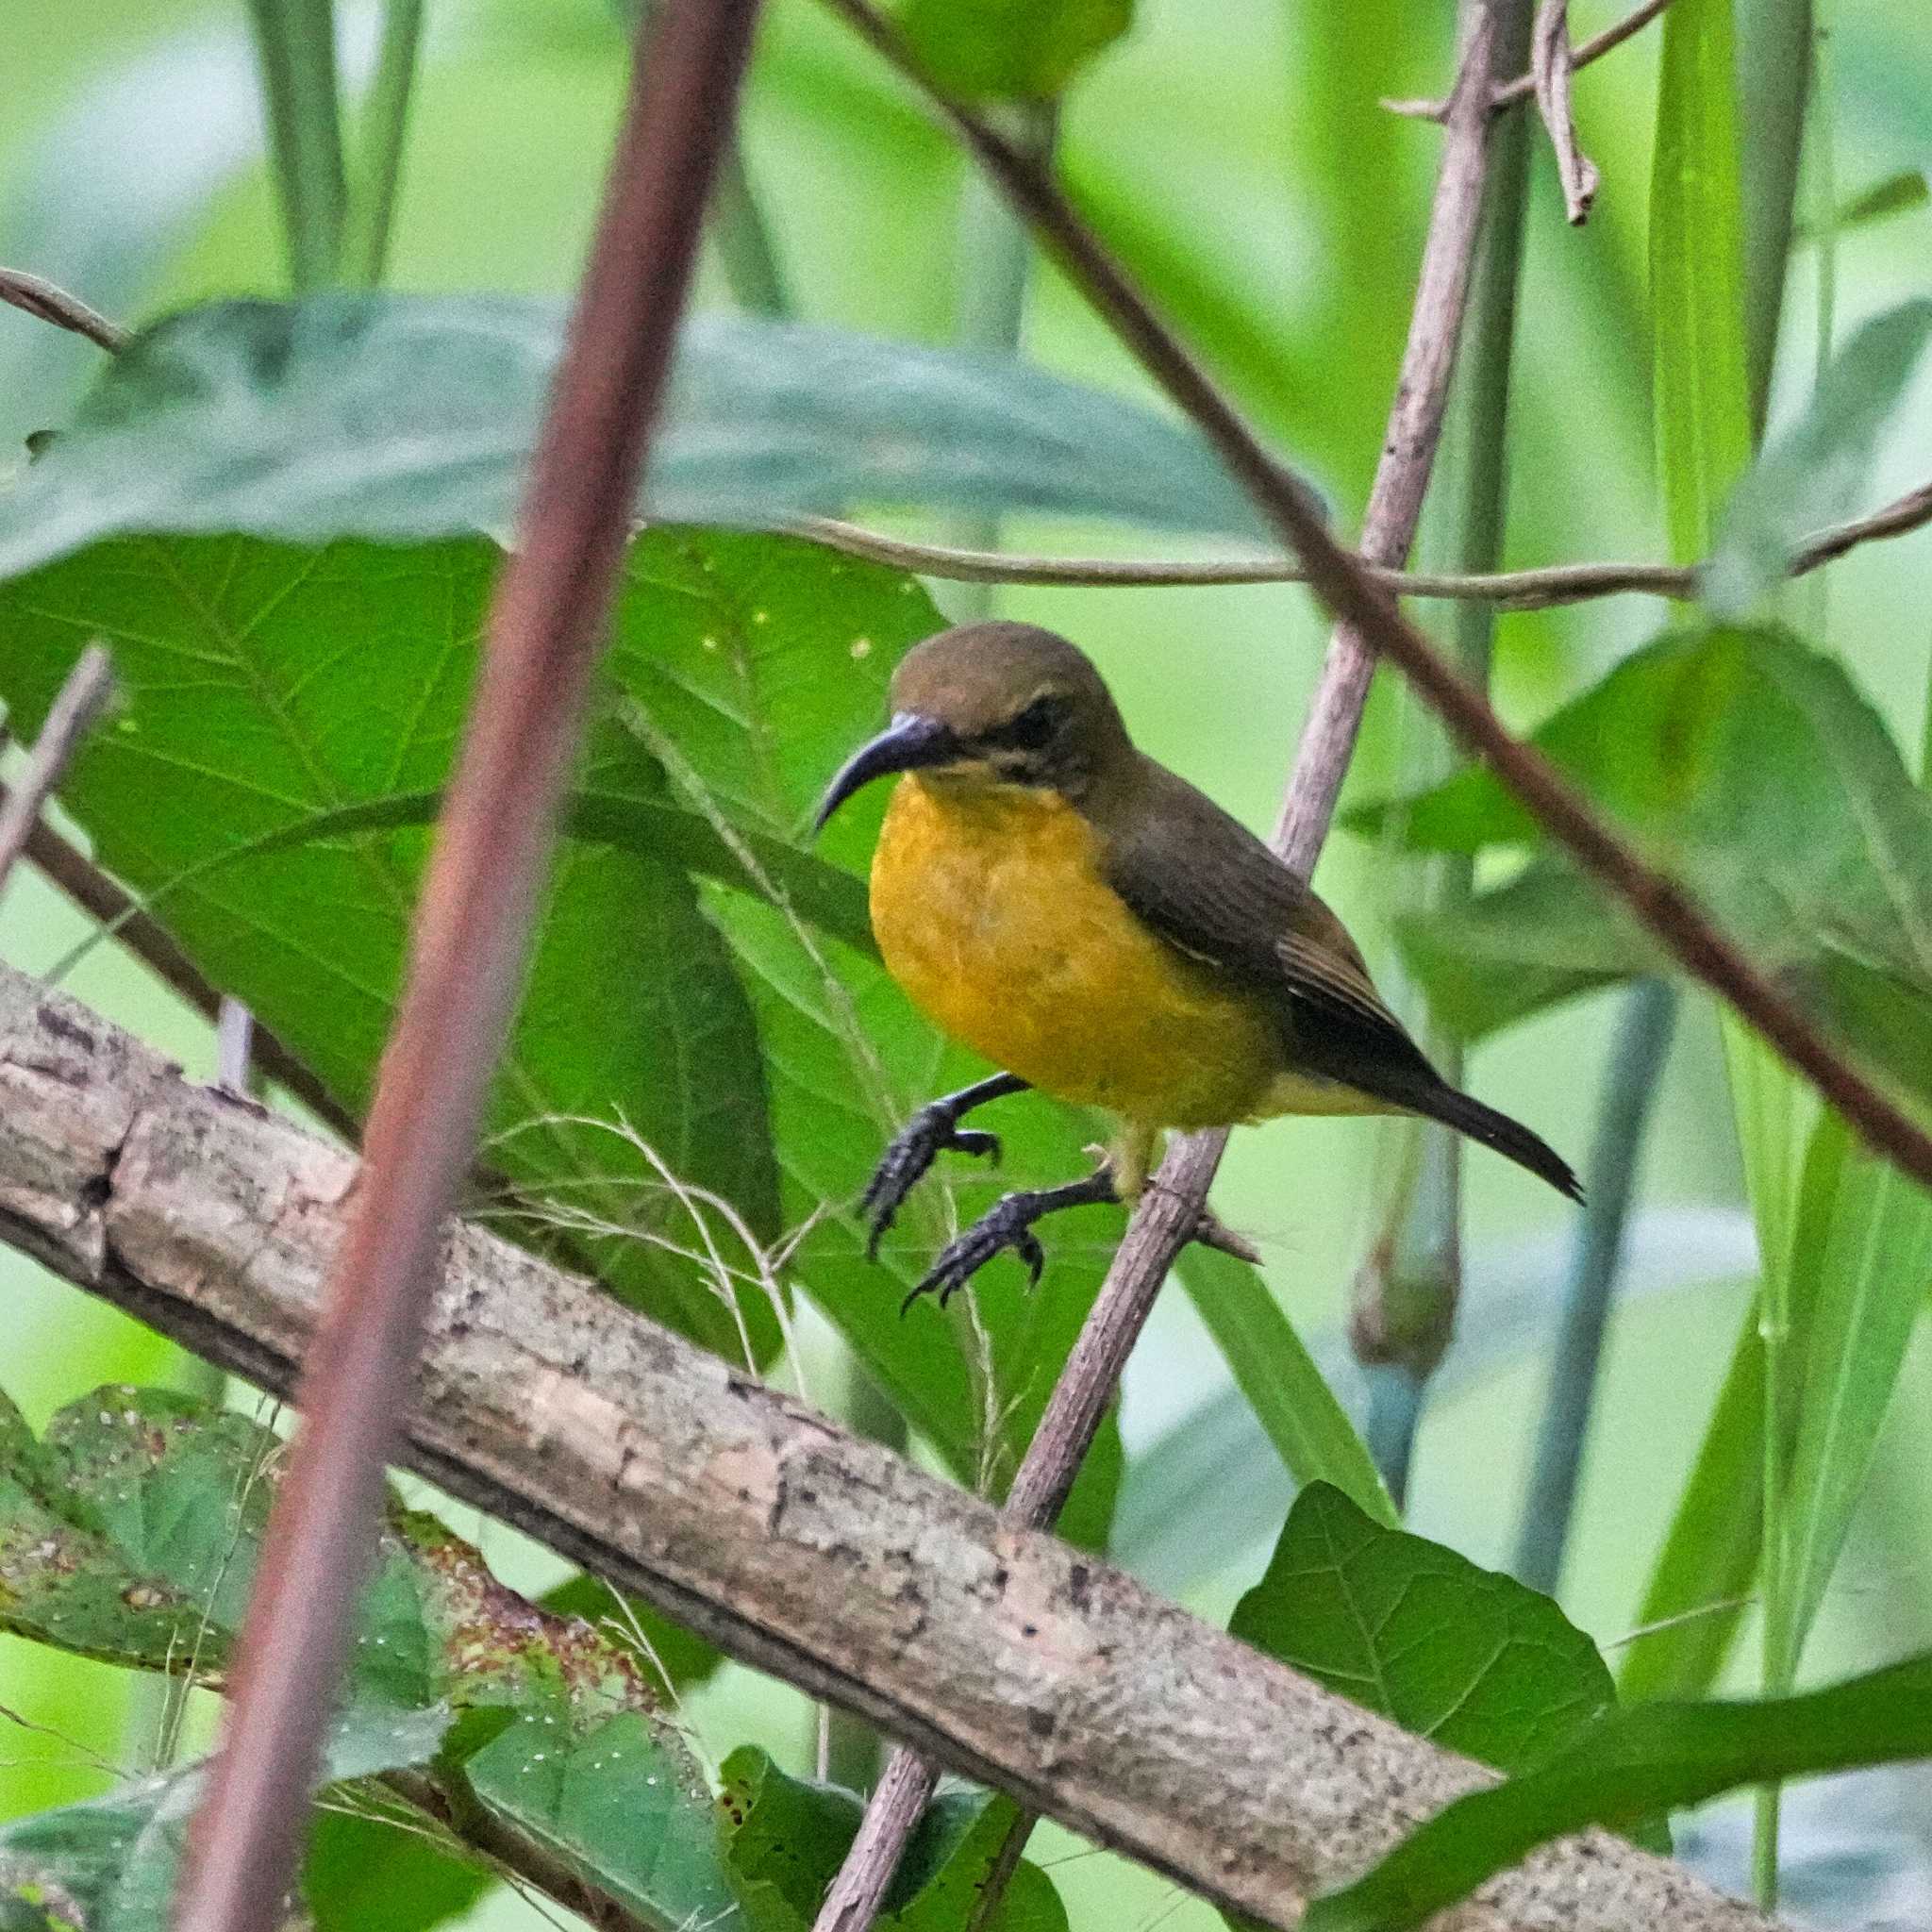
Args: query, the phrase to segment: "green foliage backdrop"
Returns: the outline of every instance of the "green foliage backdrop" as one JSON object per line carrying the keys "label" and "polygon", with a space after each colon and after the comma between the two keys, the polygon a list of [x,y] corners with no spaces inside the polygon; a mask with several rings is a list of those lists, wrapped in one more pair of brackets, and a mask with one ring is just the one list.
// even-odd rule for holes
{"label": "green foliage backdrop", "polygon": [[[818,786],[874,722],[899,652],[981,596],[741,525],[858,505],[940,539],[998,512],[1008,548],[1121,556],[1216,555],[1257,539],[1254,514],[1049,264],[1025,277],[1022,375],[949,348],[995,262],[963,166],[929,121],[808,0],[773,0],[744,108],[742,180],[762,229],[722,216],[542,935],[492,1112],[480,1204],[510,1230],[595,1267],[622,1296],[997,1492],[1091,1305],[1118,1217],[1066,1221],[1038,1295],[1008,1263],[968,1313],[899,1296],[996,1183],[961,1164],[907,1213],[876,1268],[845,1210],[874,1150],[911,1103],[971,1074],[908,1012],[870,949],[860,880],[877,802],[802,836]],[[291,319],[247,11],[234,0],[109,0],[0,18],[0,255],[135,325],[190,310],[88,394],[100,355],[0,308],[0,686],[11,729],[30,739],[76,650],[112,648],[126,705],[75,762],[67,822],[353,1110],[367,1097],[500,536],[599,186],[625,52],[608,0],[446,0],[427,10],[385,292],[335,296]],[[1350,1284],[1408,1144],[1362,1122],[1279,1124],[1238,1138],[1217,1199],[1261,1274],[1195,1254],[1164,1297],[1063,1529],[1353,1696],[1510,1772],[1514,1806],[1581,1819],[1596,1749],[1619,1766],[1611,1823],[1650,1830],[1750,1771],[1907,1757],[1926,1735],[1923,1672],[1856,1678],[1932,1644],[1931,1212],[1690,999],[1647,1139],[1559,1608],[1489,1569],[1512,1546],[1573,1231],[1567,1215],[1503,1163],[1467,1163],[1464,1331],[1426,1414],[1403,1527],[1352,1426],[1366,1408],[1342,1339]],[[1924,481],[1932,28],[1915,0],[1836,9],[1771,391],[1769,457],[1734,502],[1751,459],[1753,200],[1777,0],[1697,0],[1577,78],[1578,125],[1604,188],[1573,231],[1539,145],[1531,180],[1511,416],[1507,562],[1723,554],[1710,589],[1727,625],[1625,597],[1499,619],[1498,702],[1766,960],[1921,1100],[1932,1094],[1926,538],[1874,545],[1771,597],[1794,537]],[[1396,0],[1182,0],[1045,8],[911,1],[913,34],[963,91],[1043,95],[1071,76],[1058,164],[1079,203],[1352,530],[1382,436],[1441,134],[1377,102],[1441,93],[1453,11]],[[612,1612],[563,1566],[459,1510],[440,1528],[398,1504],[310,1878],[320,1924],[538,1924],[537,1907],[389,1823],[410,1778],[591,1868],[652,1923],[798,1932],[853,1827],[853,1807],[812,1781],[820,1738],[803,1702],[643,1617],[458,1673],[445,1664],[453,1579],[510,1614],[503,1584],[602,1619]],[[92,1849],[133,1830],[166,1852],[263,1496],[253,1398],[0,1250],[0,1857],[92,1858],[90,1907],[116,1927],[158,1923],[153,1875]],[[1578,1158],[1586,1152],[1619,993],[1658,960],[1633,924],[1583,885],[1489,778],[1427,784],[1403,691],[1380,688],[1321,879],[1410,1010],[1424,997],[1474,1042],[1469,1082]],[[1324,627],[1284,588],[1000,590],[995,608],[1068,631],[1100,659],[1139,738],[1255,825],[1273,816]],[[209,1073],[208,1028],[34,876],[0,911],[0,949]],[[1012,1928],[1214,1922],[1163,1883],[1048,1829],[1007,1898]],[[1007,1823],[1005,1804],[957,1791],[932,1815],[890,1907],[916,1932],[955,1932]],[[1764,1757],[1764,1716],[1685,1718],[1677,1757],[1647,1777],[1664,1694],[1801,1690],[1855,1678],[1785,1712],[1806,1742]],[[1058,1178],[1095,1125],[1044,1103],[1008,1104],[1007,1177]],[[354,228],[383,8],[339,7]],[[1414,856],[1467,855],[1476,890],[1425,912]],[[1932,1840],[1863,1847],[1875,1870],[1932,1892]],[[675,1723],[636,1690],[653,1644],[675,1686]],[[52,1538],[74,1557],[59,1591],[22,1557]],[[1786,1818],[1788,1881],[1812,1857],[1802,1801]]]}

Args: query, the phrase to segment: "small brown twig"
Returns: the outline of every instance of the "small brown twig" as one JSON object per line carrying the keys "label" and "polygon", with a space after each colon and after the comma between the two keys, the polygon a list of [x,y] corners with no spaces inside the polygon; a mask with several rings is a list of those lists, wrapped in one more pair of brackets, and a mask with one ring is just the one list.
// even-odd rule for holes
{"label": "small brown twig", "polygon": [[[1572,74],[1591,63],[1641,31],[1664,10],[1670,0],[1642,0],[1628,15],[1572,49],[1569,63]],[[1497,88],[1491,98],[1492,110],[1502,110],[1533,97],[1537,84],[1534,68]],[[1385,99],[1380,103],[1384,109],[1409,117],[1441,121],[1446,119],[1447,102],[1423,99]]]}
{"label": "small brown twig", "polygon": [[[225,996],[202,973],[172,935],[107,873],[42,819],[34,824],[24,849],[25,858],[71,901],[111,932],[116,943],[127,949],[189,1006],[218,1025]],[[261,1073],[284,1088],[333,1131],[353,1145],[360,1131],[355,1116],[337,1100],[316,1074],[273,1033],[258,1024],[253,1035],[253,1058]],[[0,804],[10,795],[0,787]]]}
{"label": "small brown twig", "polygon": [[426,1307],[439,1276],[440,1234],[471,1162],[485,1095],[511,1017],[546,863],[581,732],[650,432],[663,392],[716,160],[729,131],[758,0],[670,0],[639,33],[630,88],[596,232],[532,470],[521,528],[493,596],[480,679],[415,916],[409,968],[364,1131],[366,1161],[302,1382],[303,1421],[265,1537],[258,1580],[238,1645],[235,1701],[208,1791],[192,1827],[175,1923],[201,1932],[260,1932],[275,1921],[293,1873],[323,1731],[347,1653],[353,1607],[371,1553],[387,1457],[398,1438]]}
{"label": "small brown twig", "polygon": [[78,745],[113,695],[112,659],[99,641],[89,644],[74,665],[48,711],[22,778],[0,804],[0,890],[4,886],[31,838],[45,807]]}
{"label": "small brown twig", "polygon": [[[1363,535],[1363,552],[1399,565],[1413,536],[1445,411],[1480,225],[1488,162],[1493,25],[1489,7],[1476,0],[1463,56],[1419,277],[1415,308]],[[1197,1230],[1225,1133],[1192,1137],[1171,1154],[1137,1211],[1020,1465],[1003,1508],[1005,1520],[1034,1529],[1056,1521],[1175,1254]],[[894,1750],[815,1923],[814,1932],[867,1932],[935,1785],[937,1773],[917,1752]],[[1358,630],[1338,629],[1306,735],[1285,820],[1320,843],[1356,735],[1373,665],[1373,651]],[[934,99],[971,140],[971,119],[933,91],[890,27],[864,0],[832,0],[833,5]],[[1039,209],[992,166],[1017,205],[1067,254],[1067,236],[1039,222]],[[1174,1169],[1192,1150],[1211,1149],[1204,1169],[1187,1179],[1185,1199],[1174,1191]],[[1321,525],[1301,487],[1276,471],[1275,479],[1317,528]],[[1166,1228],[1157,1260],[1136,1245],[1155,1220]],[[1046,175],[1028,162],[1030,182]]]}
{"label": "small brown twig", "polygon": [[37,275],[21,271],[0,268],[0,300],[51,324],[82,335],[108,353],[118,353],[129,339],[129,332],[97,312],[78,298]]}
{"label": "small brown twig", "polygon": [[[1051,557],[964,549],[896,538],[848,522],[804,518],[793,526],[799,534],[843,553],[928,576],[961,581],[1096,588],[1245,585],[1307,581],[1305,569],[1290,557],[1149,559]],[[1517,611],[1563,607],[1622,593],[1641,593],[1682,601],[1696,597],[1705,565],[1676,566],[1637,562],[1581,562],[1507,572],[1450,574],[1400,570],[1370,563],[1354,552],[1365,574],[1396,596],[1486,603]],[[1790,577],[1801,577],[1865,543],[1910,533],[1932,522],[1932,485],[1927,483],[1863,517],[1825,528],[1802,541],[1787,567]]]}
{"label": "small brown twig", "polygon": [[1553,150],[1570,225],[1582,225],[1587,220],[1601,180],[1597,169],[1578,147],[1571,102],[1571,82],[1574,62],[1568,33],[1568,0],[1543,0],[1534,21],[1531,47],[1531,72],[1538,107]]}

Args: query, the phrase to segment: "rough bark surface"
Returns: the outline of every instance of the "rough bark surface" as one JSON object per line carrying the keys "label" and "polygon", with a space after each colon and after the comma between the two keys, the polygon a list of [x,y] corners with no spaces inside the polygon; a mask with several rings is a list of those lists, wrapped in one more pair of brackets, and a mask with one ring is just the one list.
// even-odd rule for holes
{"label": "rough bark surface", "polygon": [[[1047,1535],[1003,1526],[992,1507],[881,1451],[488,1232],[458,1225],[449,1236],[407,1439],[410,1466],[661,1607],[737,1657],[841,1704],[934,1757],[1261,1921],[1291,1928],[1307,1896],[1353,1877],[1416,1823],[1491,1775],[1327,1692]],[[355,1159],[247,1102],[200,1086],[84,1007],[0,967],[0,1236],[225,1367],[277,1392],[290,1388],[357,1173]],[[1552,1846],[1440,1922],[1461,1932],[1761,1932],[1768,1921],[1623,1840],[1594,1833]]]}

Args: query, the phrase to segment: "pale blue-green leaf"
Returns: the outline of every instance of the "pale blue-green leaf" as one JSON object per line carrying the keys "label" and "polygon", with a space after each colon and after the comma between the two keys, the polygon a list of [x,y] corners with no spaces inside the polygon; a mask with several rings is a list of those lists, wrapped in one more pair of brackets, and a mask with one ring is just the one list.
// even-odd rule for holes
{"label": "pale blue-green leaf", "polygon": [[1932,300],[1917,297],[1868,321],[1834,357],[1803,413],[1774,439],[1736,490],[1724,515],[1718,545],[1703,576],[1703,598],[1719,617],[1735,620],[1748,612],[1781,582],[1805,534],[1850,513],[1864,487],[1880,437],[1895,415],[1932,331]]}
{"label": "pale blue-green leaf", "polygon": [[[330,293],[293,304],[225,301],[172,317],[139,336],[0,504],[0,575],[14,575],[115,532],[244,533],[312,543],[348,535],[400,542],[510,529],[564,325],[560,304],[503,295],[424,296]],[[1005,358],[885,341],[824,326],[732,315],[700,315],[687,325],[640,508],[655,517],[761,526],[867,504],[1016,509],[1260,537],[1253,508],[1194,431],[1137,404]]]}

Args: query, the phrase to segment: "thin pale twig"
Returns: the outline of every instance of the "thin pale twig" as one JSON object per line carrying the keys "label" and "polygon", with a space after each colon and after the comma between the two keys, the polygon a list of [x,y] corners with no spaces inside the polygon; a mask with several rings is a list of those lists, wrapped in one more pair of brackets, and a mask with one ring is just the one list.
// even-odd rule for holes
{"label": "thin pale twig", "polygon": [[130,338],[129,332],[92,308],[89,305],[43,278],[22,271],[0,268],[0,300],[45,322],[81,335],[110,354],[118,353]]}
{"label": "thin pale twig", "polygon": [[82,651],[48,711],[24,774],[0,805],[0,891],[4,888],[76,748],[113,695],[111,658],[97,641]]}
{"label": "thin pale twig", "polygon": [[[1418,282],[1416,305],[1364,531],[1363,549],[1388,564],[1399,563],[1407,551],[1441,432],[1468,293],[1486,182],[1493,25],[1486,6],[1473,10]],[[1190,1137],[1170,1155],[1142,1198],[1008,1491],[1006,1518],[1035,1529],[1057,1519],[1174,1257],[1200,1229],[1209,1182],[1226,1134]],[[1319,846],[1357,732],[1373,666],[1373,648],[1358,629],[1344,623],[1336,633],[1285,808],[1281,842],[1290,851],[1310,838]],[[818,1916],[813,1932],[866,1932],[876,1913],[908,1840],[934,1790],[935,1772],[915,1751],[894,1750]],[[1054,192],[1042,170],[931,85],[892,27],[866,0],[829,2],[951,119],[1018,207],[1065,256],[1070,234],[1079,254],[1096,258],[1101,246]],[[1205,392],[1213,393],[1161,325],[1131,297],[1137,311],[1126,334],[1154,359],[1185,366]],[[1309,491],[1269,461],[1270,476],[1311,529],[1323,529]],[[1156,1254],[1145,1249],[1149,1227],[1160,1228]],[[1054,201],[1053,223],[1041,221],[1043,197]],[[1205,1150],[1205,1166],[1190,1169],[1191,1154]],[[1119,310],[1103,299],[1096,305],[1119,323]]]}
{"label": "thin pale twig", "polygon": [[[950,580],[1090,588],[1146,588],[1306,582],[1307,574],[1292,557],[1256,557],[1144,559],[1054,557],[964,549],[889,536],[853,524],[827,519],[806,519],[794,525],[801,535],[847,554],[928,576]],[[1370,563],[1356,553],[1364,573],[1396,596],[1488,603],[1512,611],[1557,608],[1616,594],[1638,593],[1685,601],[1697,596],[1703,567],[1613,561],[1572,563],[1506,572],[1450,574],[1401,570]],[[1932,484],[1925,484],[1865,516],[1817,531],[1797,545],[1787,571],[1793,579],[1807,575],[1866,543],[1907,534],[1932,523]]]}
{"label": "thin pale twig", "polygon": [[[1627,15],[1571,50],[1570,65],[1572,74],[1591,64],[1640,32],[1664,10],[1670,0],[1644,0]],[[1536,76],[1533,69],[1498,87],[1491,95],[1491,110],[1501,110],[1531,98],[1536,91]],[[1441,121],[1446,118],[1447,102],[1424,99],[1385,99],[1380,104],[1388,110],[1409,117]]]}
{"label": "thin pale twig", "polygon": [[1535,18],[1531,46],[1531,73],[1538,107],[1554,152],[1570,224],[1581,226],[1587,220],[1600,183],[1598,170],[1578,147],[1571,99],[1571,81],[1574,64],[1568,34],[1568,0],[1544,0]]}
{"label": "thin pale twig", "polygon": [[248,1094],[252,1078],[255,1023],[250,1008],[230,996],[221,996],[216,1022],[216,1083],[237,1095]]}

